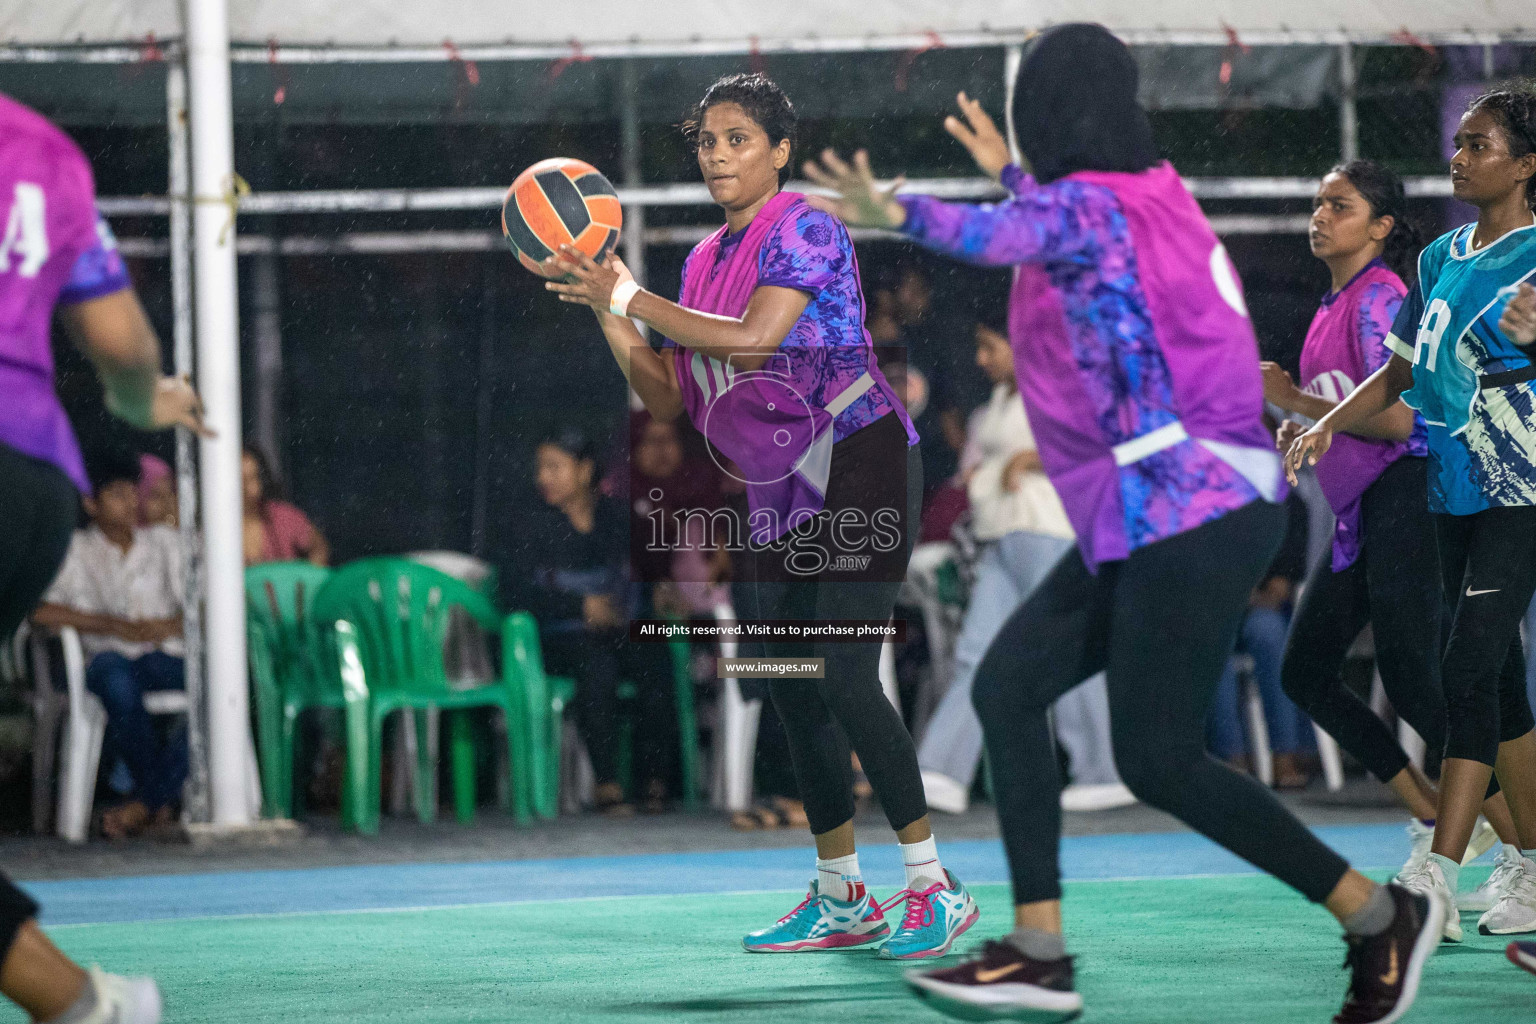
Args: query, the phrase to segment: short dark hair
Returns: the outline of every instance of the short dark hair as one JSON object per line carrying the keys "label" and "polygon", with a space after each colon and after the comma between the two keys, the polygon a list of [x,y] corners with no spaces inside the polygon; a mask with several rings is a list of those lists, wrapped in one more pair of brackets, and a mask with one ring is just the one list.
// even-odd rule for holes
{"label": "short dark hair", "polygon": [[[1500,123],[1513,157],[1519,158],[1536,151],[1536,85],[1529,83],[1518,83],[1499,89],[1488,91],[1473,99],[1467,109],[1467,114],[1486,110]],[[1536,175],[1526,181],[1526,199],[1532,209],[1536,211]]]}
{"label": "short dark hair", "polygon": [[94,494],[98,494],[106,487],[119,482],[125,482],[137,486],[141,478],[141,465],[138,454],[116,446],[94,450],[87,460],[87,472]]}
{"label": "short dark hair", "polygon": [[588,461],[596,463],[596,446],[586,432],[575,426],[565,426],[549,433],[540,438],[539,447],[549,446],[560,450],[578,461]]}
{"label": "short dark hair", "polygon": [[1417,260],[1422,244],[1422,236],[1417,224],[1407,215],[1405,190],[1401,178],[1389,168],[1372,160],[1359,159],[1335,165],[1330,171],[1344,177],[1367,202],[1373,219],[1391,215],[1395,223],[1385,242],[1382,258],[1405,282],[1411,283],[1416,272]]}
{"label": "short dark hair", "polygon": [[688,141],[696,150],[698,134],[706,111],[717,104],[736,103],[766,134],[772,146],[788,139],[792,155],[778,174],[781,187],[789,180],[798,128],[798,118],[791,102],[779,85],[761,73],[737,73],[720,78],[712,84],[681,126]]}

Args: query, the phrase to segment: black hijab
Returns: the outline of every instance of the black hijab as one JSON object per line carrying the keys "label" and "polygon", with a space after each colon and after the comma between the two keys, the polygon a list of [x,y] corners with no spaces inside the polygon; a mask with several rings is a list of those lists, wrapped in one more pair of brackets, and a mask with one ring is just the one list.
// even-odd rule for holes
{"label": "black hijab", "polygon": [[1099,24],[1073,23],[1050,28],[1027,43],[1016,80],[1012,116],[1018,144],[1038,181],[1044,184],[1079,170],[1140,172],[1158,162],[1149,119],[1137,101],[1138,67],[1128,47]]}

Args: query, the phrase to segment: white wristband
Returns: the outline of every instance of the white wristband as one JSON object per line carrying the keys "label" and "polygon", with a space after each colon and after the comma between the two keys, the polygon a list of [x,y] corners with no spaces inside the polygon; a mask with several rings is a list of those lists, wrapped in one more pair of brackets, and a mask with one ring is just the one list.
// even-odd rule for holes
{"label": "white wristband", "polygon": [[624,278],[617,283],[611,293],[609,311],[613,314],[619,316],[627,316],[627,310],[630,303],[636,294],[642,290],[639,284],[631,278]]}

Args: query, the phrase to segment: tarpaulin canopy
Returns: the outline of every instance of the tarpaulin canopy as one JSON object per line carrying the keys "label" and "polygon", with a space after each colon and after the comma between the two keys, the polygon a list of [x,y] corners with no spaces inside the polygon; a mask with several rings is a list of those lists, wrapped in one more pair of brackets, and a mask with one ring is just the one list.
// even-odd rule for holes
{"label": "tarpaulin canopy", "polygon": [[[1133,38],[1197,42],[1280,40],[1457,41],[1536,35],[1536,5],[1527,0],[1288,0],[1272,3],[1235,0],[888,0],[876,4],[855,0],[768,4],[757,0],[668,0],[662,4],[626,0],[586,0],[564,3],[514,3],[461,0],[409,3],[398,0],[248,0],[230,6],[230,35],[236,42],[289,47],[443,47],[446,39],[458,48],[513,43],[570,49],[574,60],[590,52],[692,52],[953,45],[1024,32],[1064,21],[1097,21]],[[181,36],[176,0],[3,0],[0,4],[0,41],[29,44],[108,43]]]}

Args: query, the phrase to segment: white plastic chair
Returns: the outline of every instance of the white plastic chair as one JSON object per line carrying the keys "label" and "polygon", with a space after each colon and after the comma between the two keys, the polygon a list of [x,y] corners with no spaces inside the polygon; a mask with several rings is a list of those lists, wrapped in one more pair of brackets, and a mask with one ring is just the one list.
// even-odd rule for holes
{"label": "white plastic chair", "polygon": [[[1272,786],[1274,781],[1272,753],[1262,700],[1254,674],[1254,661],[1248,654],[1234,655],[1234,667],[1244,695],[1244,709],[1256,776],[1265,786]],[[1332,737],[1313,722],[1319,756],[1327,789],[1335,793],[1343,788],[1344,776],[1340,751]]]}
{"label": "white plastic chair", "polygon": [[[744,700],[737,678],[731,677],[723,680],[719,705],[720,736],[716,745],[715,767],[711,789],[711,804],[733,812],[749,810],[752,802],[755,749],[761,711],[761,699]],[[728,603],[722,603],[714,608],[715,620],[722,625],[736,622],[735,609]],[[722,657],[733,658],[738,656],[739,644],[733,639],[722,638],[720,644]]]}
{"label": "white plastic chair", "polygon": [[[67,699],[60,769],[56,825],[58,835],[72,843],[83,843],[87,838],[101,751],[107,723],[106,711],[97,697],[86,689],[85,677],[86,663],[79,635],[75,628],[65,626],[59,632],[63,652]],[[188,707],[186,692],[178,690],[151,691],[144,695],[144,706],[151,715],[185,714]]]}

